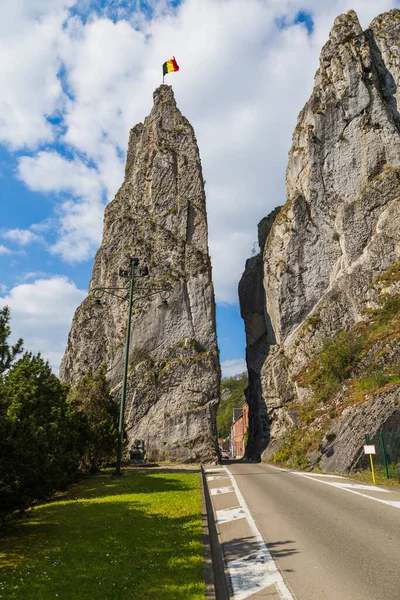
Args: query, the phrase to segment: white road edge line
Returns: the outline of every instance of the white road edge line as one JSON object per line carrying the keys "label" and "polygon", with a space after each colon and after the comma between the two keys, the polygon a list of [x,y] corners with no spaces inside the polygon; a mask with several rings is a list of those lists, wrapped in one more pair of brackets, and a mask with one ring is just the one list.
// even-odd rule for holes
{"label": "white road edge line", "polygon": [[[340,489],[346,492],[348,492],[383,504],[391,506],[395,508],[400,508],[400,501],[394,501],[384,500],[370,496],[366,494],[356,491],[347,487],[344,487],[334,483],[317,479],[315,477],[311,477],[307,474],[303,473],[280,468],[271,465],[267,465],[272,468],[278,470],[283,471],[299,476],[309,479],[312,481],[331,486],[336,489]],[[375,491],[382,491],[379,487]]]}
{"label": "white road edge line", "polygon": [[[290,592],[281,574],[278,569],[266,544],[249,510],[246,502],[238,487],[235,479],[226,466],[224,467],[230,479],[241,507],[245,513],[248,523],[253,535],[259,544],[260,550],[264,555],[266,559],[266,572],[269,582],[266,587],[275,584],[281,596],[282,600],[294,600],[293,596]],[[233,569],[235,561],[231,561],[233,567],[229,568],[228,562],[228,569],[235,594],[234,598],[240,600],[248,596],[241,594],[236,594],[235,585],[235,574]],[[248,561],[248,569],[252,570],[252,561]],[[250,595],[255,592],[250,590]]]}
{"label": "white road edge line", "polygon": [[[337,475],[331,474],[313,473],[307,473],[308,476],[313,477],[322,477],[331,478],[346,479],[345,477]],[[284,470],[283,468],[282,470]],[[289,472],[291,472],[290,470]]]}

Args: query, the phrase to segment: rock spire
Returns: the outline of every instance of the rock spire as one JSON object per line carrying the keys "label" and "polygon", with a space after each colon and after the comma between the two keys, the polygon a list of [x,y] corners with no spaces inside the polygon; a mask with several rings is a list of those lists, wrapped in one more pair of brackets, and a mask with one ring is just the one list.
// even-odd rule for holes
{"label": "rock spire", "polygon": [[[127,405],[125,419],[129,447],[134,438],[145,439],[149,458],[156,460],[168,459],[185,462],[215,459],[217,446],[215,416],[219,400],[220,367],[216,336],[214,295],[208,249],[206,203],[200,158],[193,128],[177,107],[171,86],[161,85],[154,93],[154,106],[143,124],[138,124],[130,131],[124,181],[115,198],[105,210],[102,244],[95,257],[89,291],[96,287],[118,287],[125,283],[118,275],[120,267],[126,269],[131,256],[139,258],[140,264],[148,266],[150,276],[139,281],[133,306]],[[120,399],[127,307],[125,302],[107,295],[107,306],[99,317],[93,310],[90,295],[76,311],[60,371],[62,379],[74,386],[86,372],[105,367],[115,398]],[[159,297],[143,298],[146,293],[162,286],[170,291],[168,310],[159,310]]]}

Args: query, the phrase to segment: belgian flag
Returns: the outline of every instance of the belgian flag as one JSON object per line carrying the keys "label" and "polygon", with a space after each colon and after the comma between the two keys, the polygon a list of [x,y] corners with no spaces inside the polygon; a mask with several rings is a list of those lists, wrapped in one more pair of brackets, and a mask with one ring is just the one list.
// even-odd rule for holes
{"label": "belgian flag", "polygon": [[164,77],[167,73],[179,71],[179,67],[176,61],[175,57],[174,57],[170,60],[166,61],[163,65],[163,79],[164,81]]}

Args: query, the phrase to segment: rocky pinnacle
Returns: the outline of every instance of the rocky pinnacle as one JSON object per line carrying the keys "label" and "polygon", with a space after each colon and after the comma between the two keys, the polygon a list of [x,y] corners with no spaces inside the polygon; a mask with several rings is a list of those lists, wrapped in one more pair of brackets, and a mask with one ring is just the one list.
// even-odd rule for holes
{"label": "rocky pinnacle", "polygon": [[[285,435],[295,427],[305,427],[299,416],[303,404],[315,399],[299,375],[327,340],[365,319],[365,309],[373,305],[373,284],[400,259],[400,174],[400,87],[400,11],[396,9],[377,17],[366,31],[362,30],[354,10],[337,18],[321,54],[312,95],[299,115],[290,152],[286,178],[287,190],[286,203],[275,217],[263,250],[261,265],[248,261],[242,283],[242,289],[252,277],[257,279],[257,308],[253,310],[248,300],[241,300],[248,336],[248,371],[257,374],[252,401],[256,406],[266,404],[267,422],[262,432],[266,458],[272,455]],[[321,463],[326,468],[345,470],[354,465],[363,441],[363,431],[371,433],[390,420],[394,409],[378,399],[374,425],[366,422],[363,411],[355,406],[346,413],[332,408],[332,445],[320,443],[316,455],[322,453]],[[358,422],[358,433],[344,442],[342,422],[345,416]],[[261,319],[259,282],[262,269],[263,273],[264,312],[265,320]],[[336,405],[341,407],[345,400],[338,397]],[[395,293],[390,287],[385,293]]]}
{"label": "rocky pinnacle", "polygon": [[[89,290],[101,286],[118,287],[125,283],[118,275],[120,268],[127,268],[130,257],[138,257],[141,265],[148,265],[150,277],[138,280],[133,307],[128,387],[125,421],[129,447],[134,438],[145,439],[149,459],[158,460],[168,459],[185,462],[215,459],[217,446],[215,414],[219,399],[220,367],[216,338],[215,305],[208,249],[206,203],[200,158],[193,128],[177,107],[171,86],[162,85],[154,93],[154,107],[143,123],[137,125],[130,131],[124,181],[115,198],[105,210],[102,244],[96,255]],[[92,300],[89,296],[76,311],[60,371],[63,380],[74,386],[88,371],[105,367],[116,401],[120,398],[127,311],[126,302],[110,297],[104,299],[105,306],[100,316],[92,309]],[[163,287],[169,290],[169,309],[159,310],[160,297],[143,298],[149,291]]]}

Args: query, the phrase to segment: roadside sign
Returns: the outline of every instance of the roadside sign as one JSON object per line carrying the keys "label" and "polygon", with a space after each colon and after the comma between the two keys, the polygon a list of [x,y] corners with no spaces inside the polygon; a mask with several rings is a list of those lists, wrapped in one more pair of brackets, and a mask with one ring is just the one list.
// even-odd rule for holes
{"label": "roadside sign", "polygon": [[376,446],[373,444],[365,444],[364,446],[363,444],[364,453],[365,455],[369,455],[372,477],[374,485],[376,484],[375,474],[374,470],[373,457],[376,453]]}

